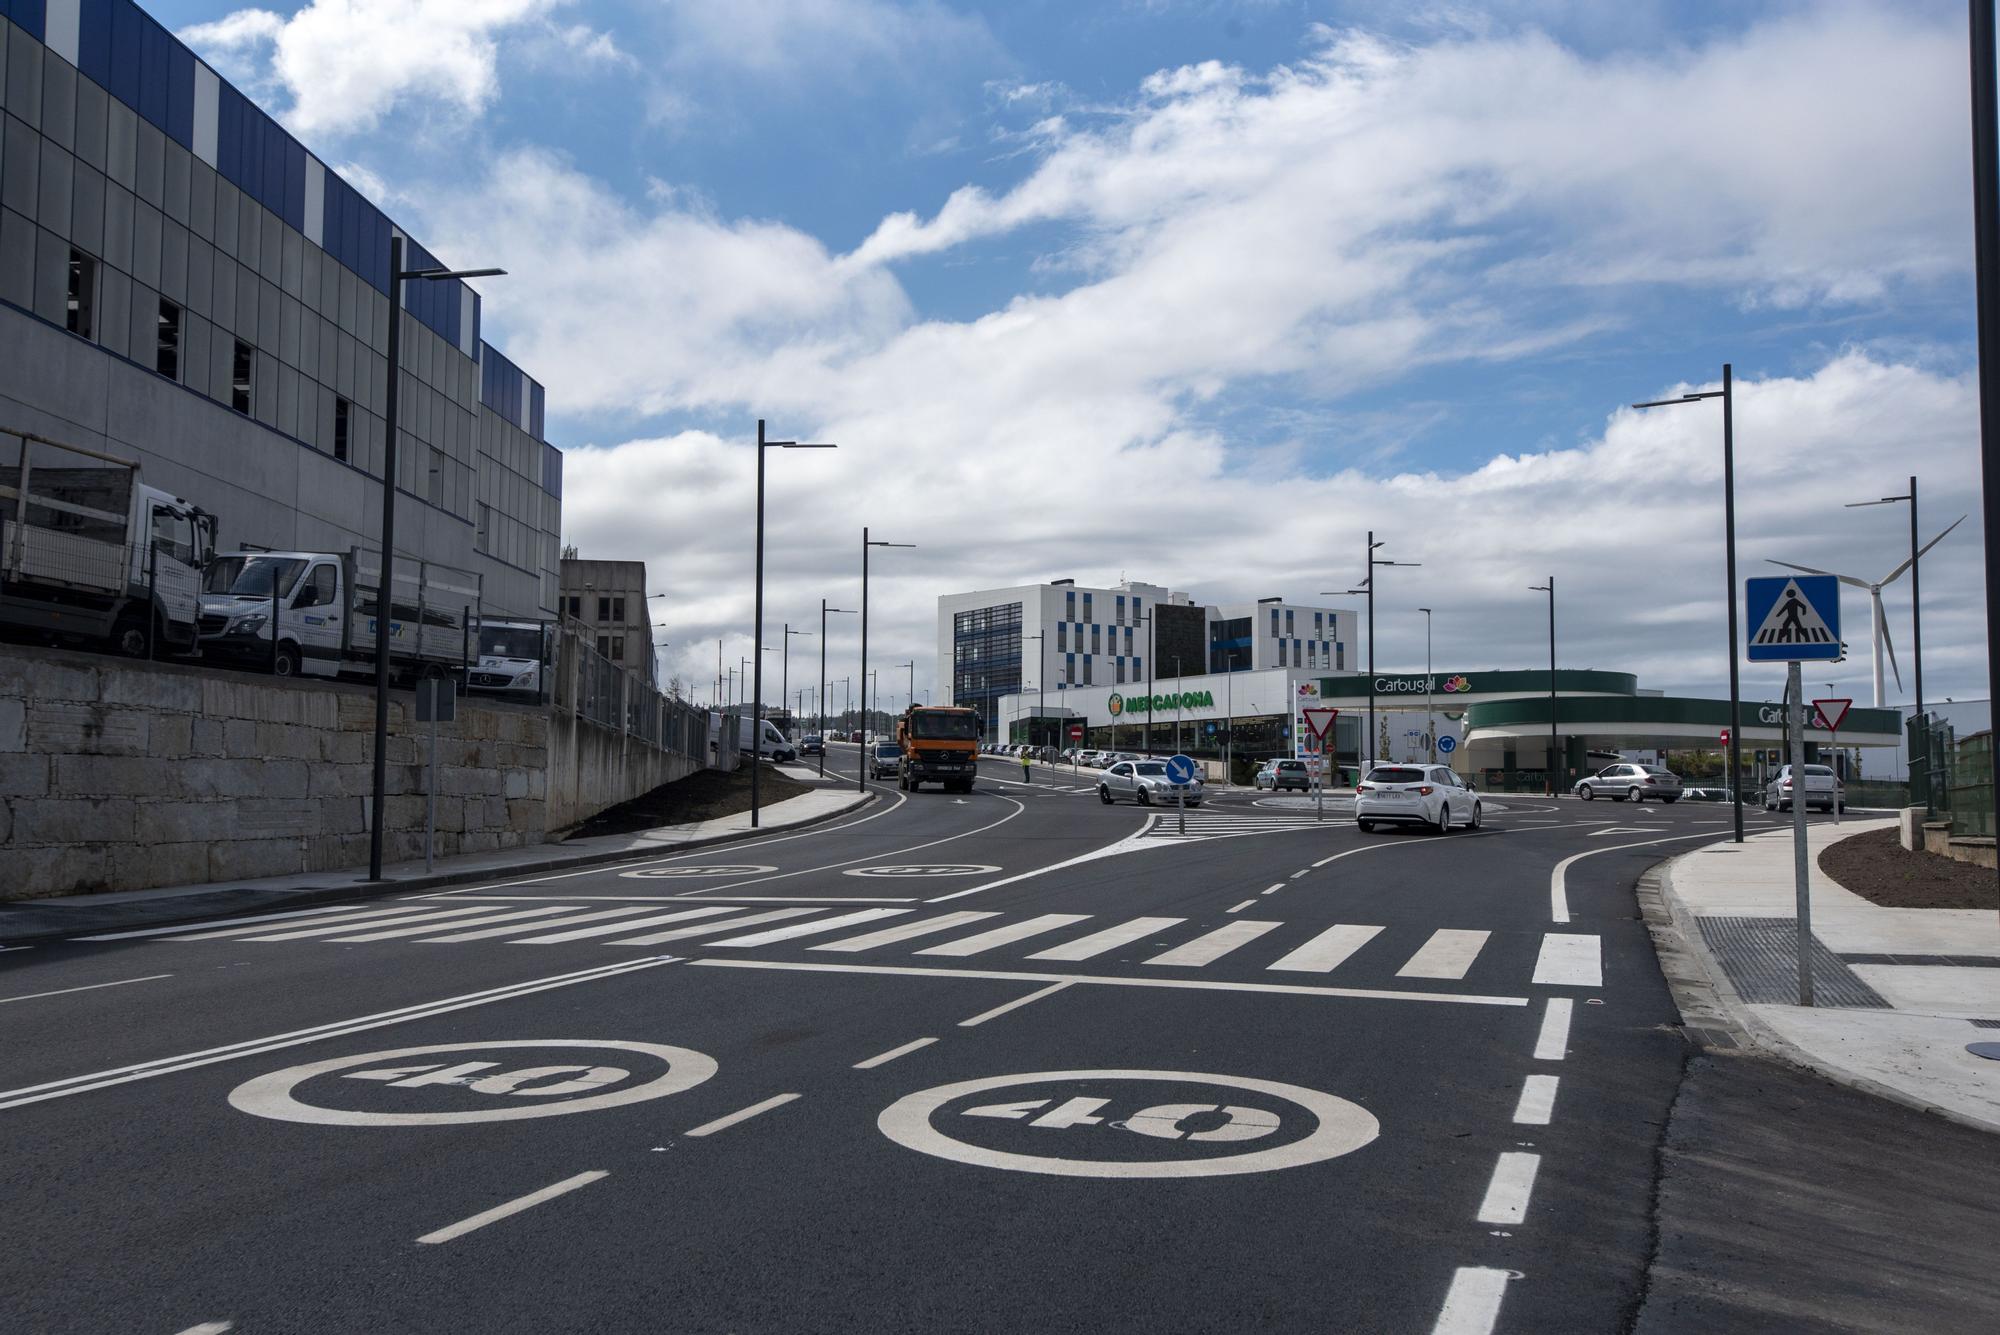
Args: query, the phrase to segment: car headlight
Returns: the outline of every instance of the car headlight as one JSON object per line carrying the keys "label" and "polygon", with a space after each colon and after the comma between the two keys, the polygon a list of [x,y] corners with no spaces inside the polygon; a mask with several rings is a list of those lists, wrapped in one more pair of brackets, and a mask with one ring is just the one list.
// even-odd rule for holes
{"label": "car headlight", "polygon": [[262,613],[244,615],[233,621],[230,628],[232,633],[250,634],[260,631],[267,622],[267,616]]}

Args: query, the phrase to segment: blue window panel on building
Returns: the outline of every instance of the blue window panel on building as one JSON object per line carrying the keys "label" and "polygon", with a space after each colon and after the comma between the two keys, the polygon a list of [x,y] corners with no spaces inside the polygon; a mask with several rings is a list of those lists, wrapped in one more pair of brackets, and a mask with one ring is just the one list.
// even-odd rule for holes
{"label": "blue window panel on building", "polygon": [[140,66],[143,22],[140,12],[130,3],[118,3],[112,9],[111,60],[111,82],[108,90],[125,105],[136,110],[140,102]]}
{"label": "blue window panel on building", "polygon": [[222,83],[218,89],[216,161],[217,171],[226,180],[235,183],[241,177],[241,128],[243,98],[230,84]]}
{"label": "blue window panel on building", "polygon": [[192,53],[177,43],[172,43],[168,52],[169,68],[169,81],[166,131],[173,140],[184,148],[192,149],[194,124],[194,91],[196,62]]}
{"label": "blue window panel on building", "polygon": [[148,16],[141,15],[140,87],[140,115],[150,123],[164,132],[166,123],[170,74],[169,52],[171,41],[162,27]]}
{"label": "blue window panel on building", "polygon": [[82,0],[80,11],[79,44],[79,70],[107,90],[111,86],[112,52],[113,0]]}
{"label": "blue window panel on building", "polygon": [[288,138],[275,122],[259,113],[261,123],[262,167],[257,197],[267,210],[283,218],[286,176],[286,151]]}
{"label": "blue window panel on building", "polygon": [[45,0],[11,0],[8,13],[15,23],[39,41],[44,40],[46,23]]}

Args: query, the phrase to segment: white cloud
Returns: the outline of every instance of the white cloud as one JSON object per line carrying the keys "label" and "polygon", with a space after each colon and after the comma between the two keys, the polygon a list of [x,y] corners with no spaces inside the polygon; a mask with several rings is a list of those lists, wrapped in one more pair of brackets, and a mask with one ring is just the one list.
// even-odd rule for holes
{"label": "white cloud", "polygon": [[498,41],[503,34],[540,21],[568,0],[311,0],[289,18],[264,9],[248,9],[181,30],[183,40],[253,87],[283,92],[292,103],[283,120],[299,134],[363,131],[373,128],[399,101],[434,100],[467,115],[480,113],[498,93]]}

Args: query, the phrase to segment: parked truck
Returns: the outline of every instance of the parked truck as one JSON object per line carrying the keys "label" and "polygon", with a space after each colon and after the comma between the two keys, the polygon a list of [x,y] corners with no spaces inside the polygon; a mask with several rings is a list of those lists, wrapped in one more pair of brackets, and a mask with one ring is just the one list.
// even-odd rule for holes
{"label": "parked truck", "polygon": [[201,573],[215,549],[216,518],[187,501],[144,483],[136,461],[24,432],[0,429],[0,625],[69,640],[105,643],[126,654],[187,653],[195,649]]}
{"label": "parked truck", "polygon": [[[379,619],[378,592],[382,574],[379,554],[356,547],[344,553],[301,551],[238,551],[217,555],[209,565],[200,610],[200,647],[204,656],[265,668],[279,675],[364,675],[374,670]],[[471,656],[470,627],[478,620],[480,581],[477,575],[408,557],[395,561],[388,630],[392,674],[405,679],[437,671],[459,673]]]}
{"label": "parked truck", "polygon": [[520,699],[541,699],[545,675],[552,664],[553,637],[542,622],[480,619],[474,629],[478,658],[469,675],[468,689]]}
{"label": "parked truck", "polygon": [[915,706],[906,710],[897,720],[896,741],[901,754],[899,788],[915,792],[923,782],[940,782],[948,792],[971,792],[976,774],[981,725],[980,715],[972,709],[946,706]]}

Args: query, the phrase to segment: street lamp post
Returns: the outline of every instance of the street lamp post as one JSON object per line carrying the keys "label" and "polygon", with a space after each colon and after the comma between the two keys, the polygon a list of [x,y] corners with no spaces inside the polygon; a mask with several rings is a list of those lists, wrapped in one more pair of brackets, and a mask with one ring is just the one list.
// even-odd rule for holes
{"label": "street lamp post", "polygon": [[1150,606],[1141,616],[1146,623],[1148,634],[1148,650],[1146,658],[1147,678],[1147,702],[1144,751],[1147,758],[1152,758],[1152,740],[1155,640],[1155,611]]}
{"label": "street lamp post", "polygon": [[[873,547],[914,548],[915,544],[890,542],[870,539],[870,529],[864,525],[862,548],[861,664],[862,690],[862,707],[864,746],[868,728],[868,683],[870,675],[867,665],[869,561],[869,549]],[[868,765],[865,757],[857,778],[857,789],[862,792],[866,791]]]}
{"label": "street lamp post", "polygon": [[1343,591],[1322,591],[1321,596],[1365,595],[1367,602],[1367,652],[1366,669],[1368,680],[1368,713],[1367,764],[1363,772],[1380,759],[1376,752],[1376,725],[1374,649],[1375,645],[1374,618],[1375,587],[1373,575],[1375,567],[1388,566],[1418,567],[1423,563],[1388,560],[1376,557],[1375,552],[1386,543],[1376,541],[1372,530],[1367,533],[1367,563],[1368,573],[1361,586]]}
{"label": "street lamp post", "polygon": [[390,239],[385,404],[385,442],[381,481],[383,494],[380,528],[380,575],[376,593],[375,698],[369,880],[382,880],[386,785],[386,755],[391,629],[394,609],[392,571],[394,558],[395,510],[397,488],[402,307],[401,290],[405,280],[438,281],[505,275],[504,268],[452,270],[439,267],[406,271],[403,266],[404,238],[393,233]]}
{"label": "street lamp post", "polygon": [[827,617],[831,614],[855,614],[848,610],[830,607],[824,597],[822,601],[821,630],[819,636],[821,643],[820,665],[819,726],[822,742],[819,760],[819,774],[822,779],[825,775],[827,733],[825,716],[827,629]]}
{"label": "street lamp post", "polygon": [[769,448],[792,449],[837,449],[833,444],[767,440],[764,419],[757,419],[756,489],[755,588],[755,619],[754,623],[755,659],[752,712],[754,745],[751,790],[750,823],[753,829],[759,826],[761,756],[761,666],[764,583],[765,453]]}
{"label": "street lamp post", "polygon": [[1426,735],[1431,762],[1435,762],[1437,752],[1433,713],[1432,656],[1432,633],[1433,609],[1421,606],[1418,610],[1426,615]]}
{"label": "street lamp post", "polygon": [[[789,697],[788,674],[789,642],[792,637],[811,637],[812,633],[790,628],[788,623],[784,623],[784,650],[781,656],[781,707]],[[799,722],[795,717],[793,723]]]}
{"label": "street lamp post", "polygon": [[[1549,575],[1546,585],[1530,586],[1531,591],[1543,591],[1548,594],[1549,610],[1549,685],[1550,743],[1547,787],[1549,796],[1554,797],[1558,791],[1556,782],[1559,748],[1557,729],[1557,696],[1555,622],[1555,576]],[[1732,746],[1736,737],[1732,734]]]}
{"label": "street lamp post", "polygon": [[1182,749],[1181,728],[1181,721],[1182,715],[1180,697],[1185,693],[1179,689],[1182,681],[1182,662],[1181,657],[1177,655],[1174,659],[1175,667],[1175,677],[1177,688],[1176,696],[1175,743],[1175,753],[1180,753]]}
{"label": "street lamp post", "polygon": [[1730,698],[1728,760],[1734,819],[1734,843],[1744,841],[1744,814],[1740,766],[1740,686],[1733,446],[1733,375],[1731,363],[1722,364],[1722,390],[1682,394],[1678,399],[1645,402],[1632,405],[1635,409],[1675,406],[1712,398],[1722,399],[1726,563],[1727,621]]}

